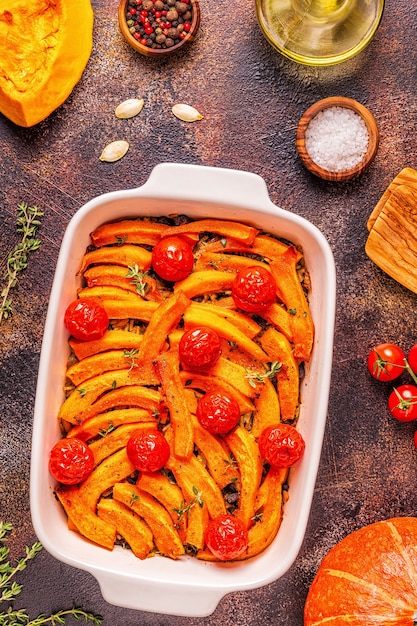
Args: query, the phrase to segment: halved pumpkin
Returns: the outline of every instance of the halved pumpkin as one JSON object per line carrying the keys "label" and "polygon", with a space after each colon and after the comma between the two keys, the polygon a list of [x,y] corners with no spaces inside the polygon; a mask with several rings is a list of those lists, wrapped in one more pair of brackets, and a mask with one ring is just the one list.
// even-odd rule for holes
{"label": "halved pumpkin", "polygon": [[417,517],[399,517],[376,522],[349,534],[331,549],[322,562],[310,589],[305,606],[304,626],[376,626],[399,625],[403,626],[416,624],[417,614]]}
{"label": "halved pumpkin", "polygon": [[89,0],[34,0],[29,3],[23,0],[9,0],[6,8],[0,11],[0,111],[16,124],[25,127],[33,126],[47,117],[66,100],[81,77],[91,54],[93,39],[93,11]]}

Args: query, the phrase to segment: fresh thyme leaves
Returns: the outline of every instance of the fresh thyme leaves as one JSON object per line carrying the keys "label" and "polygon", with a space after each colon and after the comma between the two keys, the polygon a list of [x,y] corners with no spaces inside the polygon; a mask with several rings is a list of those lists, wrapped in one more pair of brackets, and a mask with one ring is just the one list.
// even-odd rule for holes
{"label": "fresh thyme leaves", "polygon": [[224,473],[225,473],[230,469],[236,469],[238,466],[237,462],[232,453],[230,453],[228,458],[224,460],[225,465],[226,465]]}
{"label": "fresh thyme leaves", "polygon": [[120,236],[116,235],[116,244],[119,246],[123,245],[126,241],[127,239],[127,235],[123,236]]}
{"label": "fresh thyme leaves", "polygon": [[85,388],[81,388],[79,389],[78,390],[78,391],[81,397],[84,397],[87,391]]}
{"label": "fresh thyme leaves", "polygon": [[9,317],[12,313],[12,304],[10,296],[10,290],[17,285],[19,273],[26,269],[28,264],[28,257],[30,253],[37,250],[40,246],[40,240],[35,238],[36,233],[40,223],[39,218],[43,216],[43,212],[36,206],[30,207],[25,203],[21,203],[17,208],[17,214],[16,229],[19,234],[23,234],[21,240],[8,255],[7,260],[7,268],[4,277],[6,284],[1,292],[0,313],[0,321]]}
{"label": "fresh thyme leaves", "polygon": [[192,489],[195,495],[187,504],[184,500],[181,505],[181,509],[173,508],[173,511],[177,513],[178,517],[178,522],[182,521],[186,513],[187,513],[197,504],[202,508],[204,504],[202,497],[202,492],[197,489],[197,487],[193,486]]}
{"label": "fresh thyme leaves", "polygon": [[115,427],[113,423],[111,422],[110,422],[107,428],[100,428],[99,431],[99,435],[104,438],[105,437],[110,433],[115,430]]}
{"label": "fresh thyme leaves", "polygon": [[134,266],[129,266],[127,275],[126,273],[126,278],[131,278],[130,283],[134,285],[138,294],[144,297],[148,292],[150,288],[149,283],[145,279],[147,275],[147,271],[141,271],[136,263]]}
{"label": "fresh thyme leaves", "polygon": [[280,370],[282,366],[282,362],[274,361],[271,365],[270,369],[263,372],[247,371],[245,378],[246,378],[251,386],[255,388],[258,383],[264,383],[266,379],[272,379]]}
{"label": "fresh thyme leaves", "polygon": [[8,559],[9,554],[9,550],[5,544],[8,535],[12,530],[12,524],[0,521],[0,626],[39,626],[49,623],[53,625],[65,624],[66,617],[72,616],[77,620],[83,618],[85,622],[91,622],[96,626],[100,626],[103,621],[102,617],[77,607],[58,611],[49,616],[42,614],[32,620],[25,609],[14,609],[13,605],[9,605],[5,611],[1,605],[6,602],[13,602],[22,590],[23,586],[19,584],[13,579],[17,572],[22,571],[26,568],[28,561],[34,559],[38,553],[42,550],[42,544],[36,541],[31,547],[25,546],[25,556],[12,565]]}
{"label": "fresh thyme leaves", "polygon": [[132,492],[131,495],[130,506],[132,506],[135,502],[139,501],[140,498],[139,497],[136,493]]}
{"label": "fresh thyme leaves", "polygon": [[128,371],[130,371],[134,368],[138,366],[136,362],[136,356],[139,350],[134,348],[130,350],[125,349],[123,353],[124,357],[129,360],[128,361],[130,366]]}

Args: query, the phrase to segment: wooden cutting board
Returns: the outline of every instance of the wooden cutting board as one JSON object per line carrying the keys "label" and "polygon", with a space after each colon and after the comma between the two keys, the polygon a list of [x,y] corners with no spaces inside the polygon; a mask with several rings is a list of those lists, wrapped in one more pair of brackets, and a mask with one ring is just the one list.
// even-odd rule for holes
{"label": "wooden cutting board", "polygon": [[393,191],[401,185],[406,185],[411,189],[415,189],[417,192],[417,172],[414,168],[407,167],[402,170],[394,179],[390,184],[382,196],[373,210],[367,222],[367,228],[370,232],[378,216],[383,207]]}
{"label": "wooden cutting board", "polygon": [[417,173],[412,175],[412,184],[400,184],[393,187],[378,212],[375,216],[365,247],[365,252],[371,260],[390,276],[412,291],[417,293]]}

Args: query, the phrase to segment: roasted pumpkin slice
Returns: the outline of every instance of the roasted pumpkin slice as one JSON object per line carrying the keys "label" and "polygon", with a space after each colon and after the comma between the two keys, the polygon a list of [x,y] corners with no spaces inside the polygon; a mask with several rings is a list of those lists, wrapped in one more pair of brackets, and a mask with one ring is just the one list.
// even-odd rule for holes
{"label": "roasted pumpkin slice", "polygon": [[277,373],[278,387],[278,393],[281,417],[282,421],[290,421],[296,419],[296,414],[299,404],[299,372],[298,365],[293,355],[293,350],[292,346],[286,337],[274,329],[270,328],[264,333],[261,339],[261,343],[264,349],[270,357],[272,361],[277,361],[280,365]]}
{"label": "roasted pumpkin slice", "polygon": [[290,246],[286,252],[278,259],[271,262],[271,270],[276,281],[281,299],[285,304],[288,311],[292,314],[290,318],[291,322],[294,345],[294,355],[296,359],[303,361],[308,361],[311,355],[314,337],[314,326],[306,296],[297,274],[297,263],[298,253],[294,247]]}
{"label": "roasted pumpkin slice", "polygon": [[[124,480],[134,472],[134,468],[127,455],[126,449],[124,448],[115,452],[94,469],[92,472],[81,484],[78,491],[87,508],[94,512],[96,511],[97,504],[101,495],[113,486],[116,482]],[[78,520],[73,516],[78,528],[79,527]]]}
{"label": "roasted pumpkin slice", "polygon": [[106,332],[101,339],[88,341],[79,340],[71,337],[69,341],[70,346],[78,359],[81,360],[89,356],[110,350],[122,349],[129,350],[139,349],[142,338],[142,334],[117,329]]}
{"label": "roasted pumpkin slice", "polygon": [[213,435],[201,426],[194,417],[194,437],[198,450],[202,453],[209,471],[219,488],[222,489],[229,484],[238,481],[240,475],[235,461],[231,452],[220,438]]}
{"label": "roasted pumpkin slice", "polygon": [[221,337],[228,341],[238,345],[239,349],[249,354],[255,359],[261,361],[267,361],[268,357],[262,349],[242,331],[233,324],[225,319],[221,315],[221,307],[218,314],[212,310],[204,310],[196,304],[188,307],[184,314],[184,326],[186,330],[201,326],[207,327],[213,329]]}
{"label": "roasted pumpkin slice", "polygon": [[145,271],[149,269],[151,265],[151,259],[152,255],[150,251],[140,246],[129,244],[122,244],[122,245],[111,247],[102,247],[86,253],[83,258],[79,273],[83,273],[89,265],[99,265],[106,264],[117,265],[125,267],[133,267],[137,266],[139,270]]}
{"label": "roasted pumpkin slice", "polygon": [[[149,408],[152,404],[155,409],[159,400],[159,396],[158,392],[148,389],[139,385],[141,379],[127,370],[120,370],[105,373],[90,379],[82,386],[77,387],[68,397],[62,405],[58,414],[58,418],[74,424],[80,424],[85,419],[102,412],[110,407],[105,402],[98,404],[92,410],[91,406],[103,394],[107,394],[112,391],[129,386],[139,386],[145,400],[150,400],[144,408]],[[129,406],[129,402],[125,402],[125,406]]]}
{"label": "roasted pumpkin slice", "polygon": [[255,512],[255,500],[258,488],[260,484],[262,475],[262,461],[257,444],[253,435],[242,426],[238,426],[232,432],[225,436],[225,441],[237,463],[240,475],[240,492],[238,508],[235,515],[241,519],[247,528],[250,524]]}
{"label": "roasted pumpkin slice", "polygon": [[153,366],[153,362],[163,349],[166,343],[167,336],[172,329],[176,327],[188,305],[190,301],[180,290],[165,300],[156,308],[148,325],[145,331],[138,355],[138,365],[146,372],[148,377],[158,383],[158,380]]}
{"label": "roasted pumpkin slice", "polygon": [[113,497],[130,508],[141,517],[143,518],[152,531],[155,544],[160,553],[171,558],[175,559],[184,554],[184,549],[183,545],[167,510],[155,499],[147,493],[128,483],[116,483],[113,489]]}
{"label": "roasted pumpkin slice", "polygon": [[152,422],[138,423],[133,423],[122,425],[106,433],[103,433],[101,437],[88,445],[93,452],[96,465],[100,464],[105,459],[126,446],[133,433],[145,428],[148,431],[153,429],[157,430],[157,425],[156,420]]}
{"label": "roasted pumpkin slice", "polygon": [[28,14],[28,3],[23,0],[11,0],[3,5],[0,15],[0,111],[18,126],[30,127],[45,119],[66,100],[80,79],[91,54],[93,39],[93,11],[89,0],[55,0],[51,3],[40,0],[32,0]]}
{"label": "roasted pumpkin slice", "polygon": [[166,232],[169,227],[162,223],[145,220],[128,219],[104,224],[100,226],[91,233],[91,239],[94,246],[98,248],[102,246],[128,243],[148,245],[155,245]]}
{"label": "roasted pumpkin slice", "polygon": [[195,264],[195,269],[198,271],[207,271],[214,267],[221,272],[230,272],[235,276],[237,272],[244,268],[251,266],[261,266],[268,270],[270,266],[266,263],[250,257],[228,254],[205,252],[203,252]]}
{"label": "roasted pumpkin slice", "polygon": [[193,434],[193,425],[179,371],[179,357],[177,352],[169,351],[159,356],[155,361],[162,388],[162,392],[165,398],[165,402],[169,410],[173,436],[173,450],[175,455],[183,459],[187,459],[192,455],[194,443]]}
{"label": "roasted pumpkin slice", "polygon": [[115,526],[117,530],[117,534],[121,535],[126,542],[130,547],[134,555],[142,560],[147,558],[154,548],[153,535],[148,525],[134,512],[130,508],[119,502],[110,498],[102,498],[97,506],[98,517]]}
{"label": "roasted pumpkin slice", "polygon": [[181,371],[180,376],[183,385],[188,389],[200,390],[206,392],[213,389],[220,389],[225,393],[233,397],[238,403],[242,414],[254,411],[254,404],[240,391],[227,381],[212,375],[197,374],[193,372]]}
{"label": "roasted pumpkin slice", "polygon": [[60,485],[55,492],[67,515],[69,521],[68,525],[71,529],[75,530],[91,541],[109,550],[113,549],[116,538],[116,528],[114,524],[99,518],[94,511],[87,507],[83,498],[82,498],[78,487]]}
{"label": "roasted pumpkin slice", "polygon": [[215,233],[219,235],[236,239],[250,245],[259,231],[255,228],[238,222],[214,219],[195,220],[178,226],[169,227],[166,232],[167,235],[179,234],[202,233],[206,232]]}
{"label": "roasted pumpkin slice", "polygon": [[205,535],[209,519],[208,510],[206,506],[200,506],[196,499],[195,495],[189,501],[184,503],[186,509],[188,506],[188,512],[187,516],[188,520],[186,533],[184,543],[188,549],[195,551],[202,550],[205,544]]}
{"label": "roasted pumpkin slice", "polygon": [[195,271],[183,280],[175,284],[173,291],[182,290],[185,295],[190,298],[194,298],[198,296],[213,293],[222,293],[230,290],[235,277],[235,274],[225,271],[219,271],[211,269],[207,269],[207,270]]}
{"label": "roasted pumpkin slice", "polygon": [[182,491],[186,494],[189,501],[197,497],[208,509],[211,518],[226,512],[225,505],[222,493],[213,478],[199,460],[193,455],[188,459],[185,460],[177,458],[172,453],[167,463],[167,468],[171,470],[174,475],[176,480]]}
{"label": "roasted pumpkin slice", "polygon": [[279,529],[282,519],[282,490],[283,484],[287,478],[288,470],[284,469],[279,469],[271,467],[258,491],[255,501],[255,517],[259,518],[248,531],[248,550],[242,558],[250,558],[262,552],[274,539]]}
{"label": "roasted pumpkin slice", "polygon": [[143,409],[130,408],[124,409],[114,409],[85,420],[82,425],[72,427],[67,434],[67,438],[77,438],[86,441],[100,436],[102,437],[111,432],[120,425],[129,424],[144,423],[149,425],[156,421],[152,416],[151,411]]}
{"label": "roasted pumpkin slice", "polygon": [[67,378],[76,386],[78,386],[89,379],[109,371],[132,369],[135,364],[136,351],[132,350],[109,350],[109,351],[88,357],[72,365],[67,369],[66,374]]}
{"label": "roasted pumpkin slice", "polygon": [[258,387],[259,391],[259,396],[254,400],[255,408],[251,431],[254,437],[257,439],[265,428],[277,424],[280,420],[280,407],[277,392],[271,380],[265,378],[262,384]]}
{"label": "roasted pumpkin slice", "polygon": [[187,524],[187,516],[183,513],[184,505],[183,507],[184,497],[182,491],[176,484],[170,481],[166,475],[160,472],[150,473],[146,473],[142,472],[139,477],[137,482],[137,486],[140,490],[145,491],[161,503],[166,509],[170,515],[175,526],[179,533],[181,538],[183,538]]}
{"label": "roasted pumpkin slice", "polygon": [[260,333],[261,329],[260,325],[255,322],[252,318],[242,313],[226,307],[218,306],[215,304],[194,302],[190,304],[191,313],[195,310],[200,310],[200,315],[205,315],[208,313],[214,314],[232,324],[239,330],[252,340],[255,337]]}

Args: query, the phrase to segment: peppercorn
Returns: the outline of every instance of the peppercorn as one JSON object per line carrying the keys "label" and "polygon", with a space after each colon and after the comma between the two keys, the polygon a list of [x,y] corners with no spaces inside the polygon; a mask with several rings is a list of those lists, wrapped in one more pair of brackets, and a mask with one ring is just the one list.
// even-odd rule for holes
{"label": "peppercorn", "polygon": [[189,0],[128,0],[127,9],[125,17],[128,28],[133,37],[143,45],[152,48],[169,48],[181,42],[187,35],[191,28],[192,13],[193,7]]}

